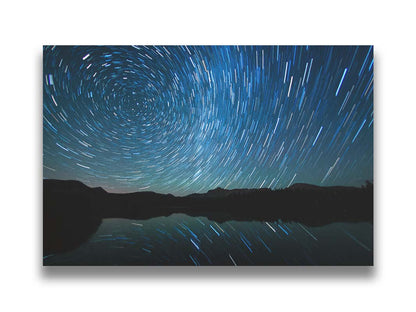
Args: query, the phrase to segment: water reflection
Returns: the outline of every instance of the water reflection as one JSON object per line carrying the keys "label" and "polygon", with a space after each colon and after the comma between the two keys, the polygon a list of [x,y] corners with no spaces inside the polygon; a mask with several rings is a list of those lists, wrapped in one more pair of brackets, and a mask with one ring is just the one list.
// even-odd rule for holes
{"label": "water reflection", "polygon": [[373,265],[373,226],[368,223],[334,223],[320,227],[308,227],[299,223],[230,221],[222,223],[211,221],[204,217],[192,217],[182,214],[174,214],[168,217],[159,217],[144,221],[124,219],[104,219],[97,232],[85,243],[73,251],[44,257],[44,265]]}

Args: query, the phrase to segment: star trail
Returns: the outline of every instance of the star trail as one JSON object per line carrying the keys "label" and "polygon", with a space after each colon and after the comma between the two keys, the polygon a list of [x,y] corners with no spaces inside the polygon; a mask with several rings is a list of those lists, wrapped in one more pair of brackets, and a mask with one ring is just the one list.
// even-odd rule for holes
{"label": "star trail", "polygon": [[217,188],[283,188],[298,182],[326,185],[362,185],[366,180],[373,180],[373,48],[368,46],[110,46],[44,46],[43,57],[43,178],[79,180],[90,186],[101,186],[111,192],[151,191],[183,195]]}

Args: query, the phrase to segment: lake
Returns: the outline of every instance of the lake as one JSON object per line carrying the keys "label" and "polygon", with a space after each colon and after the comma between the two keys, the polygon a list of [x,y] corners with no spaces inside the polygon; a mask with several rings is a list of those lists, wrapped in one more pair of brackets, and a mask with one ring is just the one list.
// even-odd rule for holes
{"label": "lake", "polygon": [[373,225],[369,223],[333,223],[319,227],[309,227],[296,222],[284,223],[278,220],[274,222],[244,221],[229,221],[222,223],[211,221],[204,217],[193,217],[183,214],[173,214],[167,217],[158,217],[147,220],[104,219],[97,231],[84,243],[74,250],[59,254],[46,255],[43,260],[45,265],[238,265],[373,265]]}

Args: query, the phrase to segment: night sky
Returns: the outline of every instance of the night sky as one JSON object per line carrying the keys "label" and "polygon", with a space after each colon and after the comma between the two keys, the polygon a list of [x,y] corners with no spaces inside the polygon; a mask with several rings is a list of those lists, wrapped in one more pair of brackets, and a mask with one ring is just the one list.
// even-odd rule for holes
{"label": "night sky", "polygon": [[315,46],[186,46],[149,47],[139,46],[99,46],[59,47],[45,46],[43,57],[43,152],[43,178],[79,180],[90,186],[101,186],[111,192],[151,191],[181,195],[206,191],[216,188],[282,188],[301,182],[322,185],[362,185],[367,180],[373,180],[373,48],[368,46],[323,47]]}

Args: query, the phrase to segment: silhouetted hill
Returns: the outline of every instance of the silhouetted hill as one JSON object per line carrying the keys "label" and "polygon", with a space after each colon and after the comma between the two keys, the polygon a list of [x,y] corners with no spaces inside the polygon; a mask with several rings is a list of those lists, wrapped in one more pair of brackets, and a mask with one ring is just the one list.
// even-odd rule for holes
{"label": "silhouetted hill", "polygon": [[310,184],[302,183],[296,183],[287,188],[290,190],[320,190],[325,188],[318,186]]}
{"label": "silhouetted hill", "polygon": [[194,193],[186,196],[184,197],[191,198],[223,198],[232,195],[232,196],[239,195],[244,195],[256,192],[264,192],[271,191],[271,190],[266,188],[258,189],[230,189],[232,190],[225,189],[218,187],[218,188],[211,190],[210,190],[206,193]]}
{"label": "silhouetted hill", "polygon": [[311,184],[303,183],[295,183],[287,188],[286,190],[299,191],[323,191],[325,192],[332,191],[330,192],[339,190],[341,191],[345,191],[350,190],[348,191],[353,191],[357,189],[356,187],[344,186],[326,186],[324,187]]}
{"label": "silhouetted hill", "polygon": [[167,216],[173,213],[183,213],[193,216],[204,216],[219,223],[231,220],[260,221],[275,221],[279,219],[285,222],[298,222],[311,226],[319,226],[334,222],[373,222],[373,184],[368,184],[362,188],[350,187],[323,187],[307,184],[295,184],[288,188],[280,190],[260,189],[241,189],[227,190],[220,188],[215,189],[203,194],[193,194],[182,197],[177,197],[170,194],[160,194],[152,192],[140,192],[124,194],[117,194],[109,193],[101,188],[91,188],[78,181],[44,180],[43,196],[44,200],[44,253],[60,252],[74,248],[84,241],[97,230],[103,218],[147,219],[160,216]]}
{"label": "silhouetted hill", "polygon": [[101,212],[96,204],[97,199],[108,194],[102,189],[95,188],[90,188],[78,181],[44,180],[43,187],[43,231],[44,253],[67,251],[78,246],[97,230],[102,221]]}

